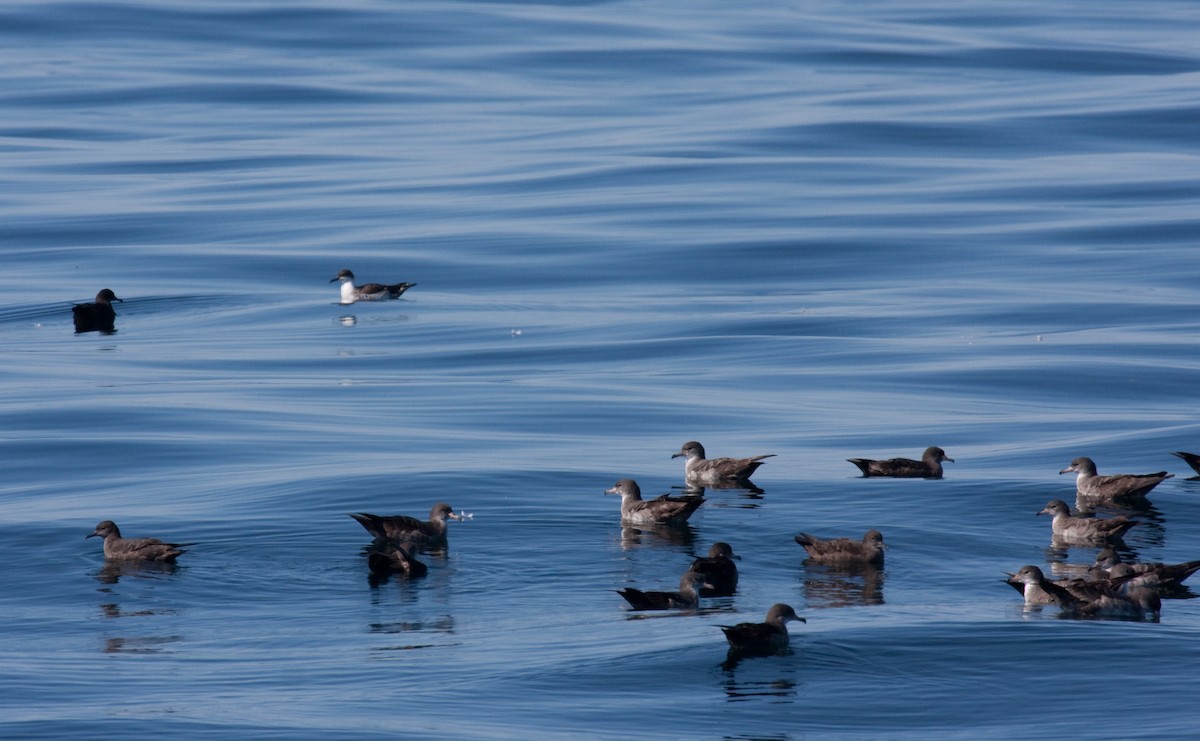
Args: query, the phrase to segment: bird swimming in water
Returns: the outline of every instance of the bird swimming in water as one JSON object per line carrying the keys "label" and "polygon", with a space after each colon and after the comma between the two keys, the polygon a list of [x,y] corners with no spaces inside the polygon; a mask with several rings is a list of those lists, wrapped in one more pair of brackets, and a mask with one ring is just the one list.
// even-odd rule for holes
{"label": "bird swimming in water", "polygon": [[417,283],[401,283],[391,284],[367,283],[360,286],[355,285],[353,272],[347,269],[342,269],[329,282],[341,281],[340,294],[342,304],[350,304],[360,301],[374,301],[399,298],[406,291]]}
{"label": "bird swimming in water", "polygon": [[624,588],[617,591],[631,606],[635,610],[659,610],[695,608],[699,605],[700,589],[706,584],[704,575],[689,569],[680,579],[679,590],[675,592],[663,591],[645,591],[634,588]]}
{"label": "bird swimming in water", "polygon": [[701,597],[723,597],[733,595],[737,587],[739,575],[734,559],[738,559],[730,545],[724,542],[716,542],[710,547],[707,556],[694,559],[690,569],[704,575],[706,583],[702,587],[700,593]]}
{"label": "bird swimming in water", "polygon": [[735,458],[725,457],[706,460],[704,447],[697,441],[687,441],[672,458],[685,457],[685,480],[696,483],[713,484],[724,482],[748,482],[749,478],[763,463],[764,459],[774,457],[775,453],[744,458]]}
{"label": "bird swimming in water", "polygon": [[861,458],[846,459],[857,466],[865,477],[926,478],[942,478],[943,474],[942,462],[955,462],[940,447],[930,446],[923,452],[921,461],[904,458],[896,458],[884,460],[877,460]]}
{"label": "bird swimming in water", "polygon": [[112,306],[113,301],[123,302],[111,289],[105,288],[98,292],[93,303],[76,304],[72,308],[75,333],[81,333],[95,331],[107,334],[115,331],[115,312]]}
{"label": "bird swimming in water", "polygon": [[804,547],[810,559],[815,562],[832,564],[869,563],[878,565],[883,563],[886,548],[881,532],[873,529],[867,532],[860,541],[849,538],[839,538],[823,540],[802,532],[795,536],[795,541]]}
{"label": "bird swimming in water", "polygon": [[1098,475],[1097,468],[1093,460],[1087,457],[1079,457],[1074,459],[1068,467],[1061,470],[1060,474],[1073,472],[1077,474],[1077,495],[1092,500],[1115,502],[1117,501],[1143,498],[1156,486],[1174,475],[1164,471],[1148,474],[1126,474]]}
{"label": "bird swimming in water", "polygon": [[350,516],[357,521],[379,541],[396,541],[411,545],[445,544],[447,534],[447,518],[460,521],[462,516],[455,514],[449,504],[439,502],[432,507],[428,521],[422,521],[416,518],[404,515],[380,516],[367,513],[351,513]]}
{"label": "bird swimming in water", "polygon": [[1098,544],[1111,540],[1118,540],[1131,528],[1138,524],[1123,515],[1108,519],[1088,518],[1071,516],[1069,506],[1061,500],[1051,500],[1037,515],[1048,514],[1052,516],[1052,535],[1054,539],[1067,543],[1079,545]]}
{"label": "bird swimming in water", "polygon": [[188,543],[181,544],[167,543],[155,538],[123,538],[118,527],[113,521],[106,520],[99,523],[91,534],[87,535],[85,539],[97,536],[103,537],[103,551],[106,559],[117,561],[141,561],[174,562],[178,556],[185,552],[184,547],[192,544]]}
{"label": "bird swimming in water", "polygon": [[664,495],[651,500],[642,500],[640,488],[633,479],[622,479],[604,493],[622,496],[621,509],[621,517],[623,522],[631,524],[649,524],[682,525],[700,507],[704,500],[702,496],[684,497],[680,498]]}
{"label": "bird swimming in water", "polygon": [[765,621],[761,623],[741,623],[731,626],[720,626],[730,646],[731,651],[744,655],[761,655],[779,652],[789,646],[789,636],[786,626],[786,622],[793,621],[806,622],[805,618],[798,616],[791,606],[778,602],[768,610]]}

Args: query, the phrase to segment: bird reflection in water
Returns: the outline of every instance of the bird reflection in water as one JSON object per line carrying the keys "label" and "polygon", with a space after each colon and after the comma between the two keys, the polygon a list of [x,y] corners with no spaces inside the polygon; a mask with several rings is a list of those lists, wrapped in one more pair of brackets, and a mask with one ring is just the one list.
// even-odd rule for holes
{"label": "bird reflection in water", "polygon": [[810,564],[806,566],[803,586],[808,607],[817,609],[839,607],[877,605],[884,604],[885,569],[872,563],[848,563],[844,564]]}
{"label": "bird reflection in water", "polygon": [[160,576],[176,574],[180,567],[174,562],[138,561],[124,561],[108,560],[93,575],[96,580],[102,584],[117,584],[122,577],[141,578],[156,578]]}
{"label": "bird reflection in water", "polygon": [[673,526],[667,525],[644,524],[635,526],[629,525],[623,525],[621,529],[621,549],[626,550],[642,547],[675,546],[692,547],[696,541],[696,531],[691,525]]}

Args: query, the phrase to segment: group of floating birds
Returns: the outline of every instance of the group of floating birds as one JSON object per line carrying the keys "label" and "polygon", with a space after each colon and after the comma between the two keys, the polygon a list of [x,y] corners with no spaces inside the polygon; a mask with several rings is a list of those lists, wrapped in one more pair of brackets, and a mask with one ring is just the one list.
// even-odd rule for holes
{"label": "group of floating birds", "polygon": [[[108,334],[115,332],[116,315],[112,302],[123,302],[110,288],[104,288],[97,293],[94,302],[76,304],[72,306],[73,319],[76,333],[98,332]],[[380,301],[400,298],[406,291],[418,284],[409,282],[389,284],[367,283],[357,286],[353,271],[342,268],[329,282],[340,282],[340,304],[351,304],[361,301]]]}
{"label": "group of floating birds", "polygon": [[[1124,514],[1108,518],[1091,517],[1095,507],[1145,509],[1148,493],[1171,473],[1100,475],[1092,459],[1080,456],[1059,473],[1076,473],[1077,516],[1064,500],[1052,500],[1038,513],[1051,515],[1052,542],[1057,546],[1102,546],[1094,564],[1073,577],[1051,580],[1037,565],[1026,565],[1008,576],[1007,582],[1023,595],[1026,607],[1056,607],[1070,617],[1156,618],[1163,597],[1184,592],[1183,582],[1200,568],[1200,560],[1177,564],[1122,562],[1119,551],[1122,536],[1139,522]],[[414,555],[423,550],[447,546],[447,521],[471,519],[471,514],[455,513],[451,505],[439,502],[432,507],[427,521],[405,515],[350,514],[374,539],[366,553],[369,572],[380,579],[392,575],[410,578],[425,576],[428,567]],[[634,610],[696,610],[702,598],[734,596],[739,576],[732,545],[721,541],[713,543],[706,557],[696,558],[680,578],[678,591],[643,590],[630,587],[616,590]],[[704,502],[703,494],[643,499],[637,482],[626,477],[604,492],[619,495],[622,525],[682,527]],[[728,486],[755,488],[749,477],[774,454],[708,459],[701,443],[689,440],[671,458],[685,457],[685,482],[689,487]],[[788,621],[806,622],[789,604],[777,603],[768,608],[764,622],[721,626],[728,642],[731,657],[769,655],[788,648]],[[882,533],[872,528],[861,539],[845,537],[825,539],[803,532],[794,536],[812,564],[883,566],[886,547]],[[113,521],[104,520],[87,537],[102,536],[104,557],[110,561],[174,562],[191,543],[171,543],[152,538],[125,538]],[[847,458],[866,477],[942,479],[944,462],[954,462],[941,447],[930,446],[918,460]],[[98,292],[95,302],[73,306],[75,332],[114,332],[113,301],[123,301],[107,288]],[[351,270],[340,270],[329,282],[340,281],[340,303],[396,299],[416,283],[357,285]],[[1200,475],[1200,454],[1174,452],[1180,457]]]}

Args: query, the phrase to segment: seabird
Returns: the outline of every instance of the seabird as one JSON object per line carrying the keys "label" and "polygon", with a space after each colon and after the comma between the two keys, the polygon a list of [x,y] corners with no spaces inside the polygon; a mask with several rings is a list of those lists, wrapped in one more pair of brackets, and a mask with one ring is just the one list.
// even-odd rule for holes
{"label": "seabird", "polygon": [[1157,615],[1161,608],[1161,600],[1153,583],[1153,576],[1128,575],[1105,583],[1098,582],[1078,585],[1079,590],[1047,580],[1039,567],[1029,565],[1023,567],[1015,574],[1009,575],[1008,583],[1023,593],[1026,605],[1056,605],[1065,612],[1075,616],[1143,618],[1147,613]]}
{"label": "seabird", "polygon": [[1152,574],[1158,579],[1163,590],[1172,591],[1183,589],[1183,582],[1200,569],[1200,560],[1173,564],[1150,562],[1127,563],[1122,561],[1117,550],[1111,547],[1106,547],[1097,554],[1093,571],[1111,578],[1120,576],[1127,571],[1134,574]]}
{"label": "seabird", "polygon": [[1077,473],[1077,494],[1088,499],[1113,501],[1125,499],[1136,499],[1145,497],[1152,489],[1164,480],[1174,476],[1165,471],[1149,474],[1118,474],[1102,476],[1098,475],[1095,463],[1089,457],[1077,457],[1068,467],[1061,470],[1060,474],[1073,472]]}
{"label": "seabird", "polygon": [[382,575],[398,574],[412,578],[425,576],[428,570],[426,565],[418,560],[406,549],[398,543],[393,543],[383,549],[371,551],[368,555],[368,567],[373,574]]}
{"label": "seabird", "polygon": [[700,597],[724,597],[734,595],[738,582],[738,570],[734,560],[738,558],[729,544],[724,542],[716,542],[710,548],[707,556],[695,559],[691,565],[690,570],[704,575],[706,583],[700,589]]}
{"label": "seabird", "polygon": [[412,545],[437,544],[445,543],[447,534],[447,519],[462,520],[461,516],[454,513],[452,507],[445,503],[437,503],[432,507],[428,522],[423,522],[407,515],[381,516],[365,513],[350,513],[349,515],[357,521],[378,540],[403,542]]}
{"label": "seabird", "polygon": [[398,298],[407,290],[417,284],[413,283],[403,283],[389,284],[369,283],[359,286],[354,285],[354,273],[346,268],[338,272],[329,282],[341,281],[340,294],[342,304],[349,304],[359,301],[372,301]]}
{"label": "seabird", "polygon": [[1096,544],[1111,540],[1119,540],[1127,531],[1138,523],[1123,515],[1108,519],[1071,517],[1069,506],[1061,500],[1052,500],[1037,515],[1050,514],[1052,518],[1052,534],[1055,539],[1068,543],[1079,544]]}
{"label": "seabird", "polygon": [[155,538],[123,538],[116,524],[108,519],[99,523],[91,534],[87,535],[85,539],[97,536],[104,537],[103,550],[106,560],[172,562],[184,552],[183,547],[193,544],[187,543],[183,544],[167,543]]}
{"label": "seabird", "polygon": [[656,524],[683,525],[703,502],[703,497],[699,496],[678,498],[665,495],[646,501],[642,500],[639,486],[631,479],[622,479],[611,488],[605,491],[605,494],[616,494],[622,496],[621,509],[622,521],[633,524]]}
{"label": "seabird", "polygon": [[846,537],[824,540],[815,537],[806,533],[801,533],[795,536],[796,542],[803,546],[812,561],[819,563],[869,563],[879,565],[883,563],[886,546],[881,533],[877,530],[868,530],[861,540],[856,540]]}
{"label": "seabird", "polygon": [[678,592],[660,591],[645,591],[634,588],[625,588],[616,591],[636,610],[656,610],[698,608],[701,588],[705,586],[705,575],[689,569],[681,578]]}
{"label": "seabird", "polygon": [[1200,455],[1186,452],[1174,452],[1171,454],[1184,460],[1197,474],[1200,474]]}
{"label": "seabird", "polygon": [[920,461],[903,458],[896,458],[885,460],[876,460],[860,458],[846,459],[861,470],[864,477],[932,478],[941,478],[943,474],[942,462],[955,462],[940,447],[930,446],[924,452]]}
{"label": "seabird", "polygon": [[72,308],[75,332],[80,333],[95,331],[110,333],[115,331],[114,324],[116,315],[112,305],[113,301],[123,302],[111,289],[105,288],[98,292],[94,303],[75,304]]}
{"label": "seabird", "polygon": [[769,608],[764,623],[742,623],[732,626],[720,626],[728,641],[732,651],[742,654],[766,654],[778,652],[788,646],[789,638],[785,623],[792,621],[806,622],[806,619],[797,615],[790,605],[778,603]]}
{"label": "seabird", "polygon": [[673,454],[672,458],[685,457],[685,480],[701,483],[714,483],[734,481],[748,481],[750,477],[766,458],[774,457],[775,453],[745,458],[735,458],[723,457],[709,460],[705,458],[705,450],[699,442],[689,441],[684,443],[679,452]]}

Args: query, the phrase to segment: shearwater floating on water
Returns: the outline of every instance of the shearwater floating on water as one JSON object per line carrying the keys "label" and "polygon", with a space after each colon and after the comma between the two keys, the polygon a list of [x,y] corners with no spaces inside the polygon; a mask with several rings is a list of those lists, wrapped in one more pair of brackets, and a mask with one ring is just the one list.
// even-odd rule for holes
{"label": "shearwater floating on water", "polygon": [[401,283],[391,284],[367,283],[360,286],[355,285],[353,272],[347,269],[342,269],[329,282],[341,281],[340,291],[341,303],[350,304],[359,301],[374,301],[399,298],[406,291],[417,283]]}

